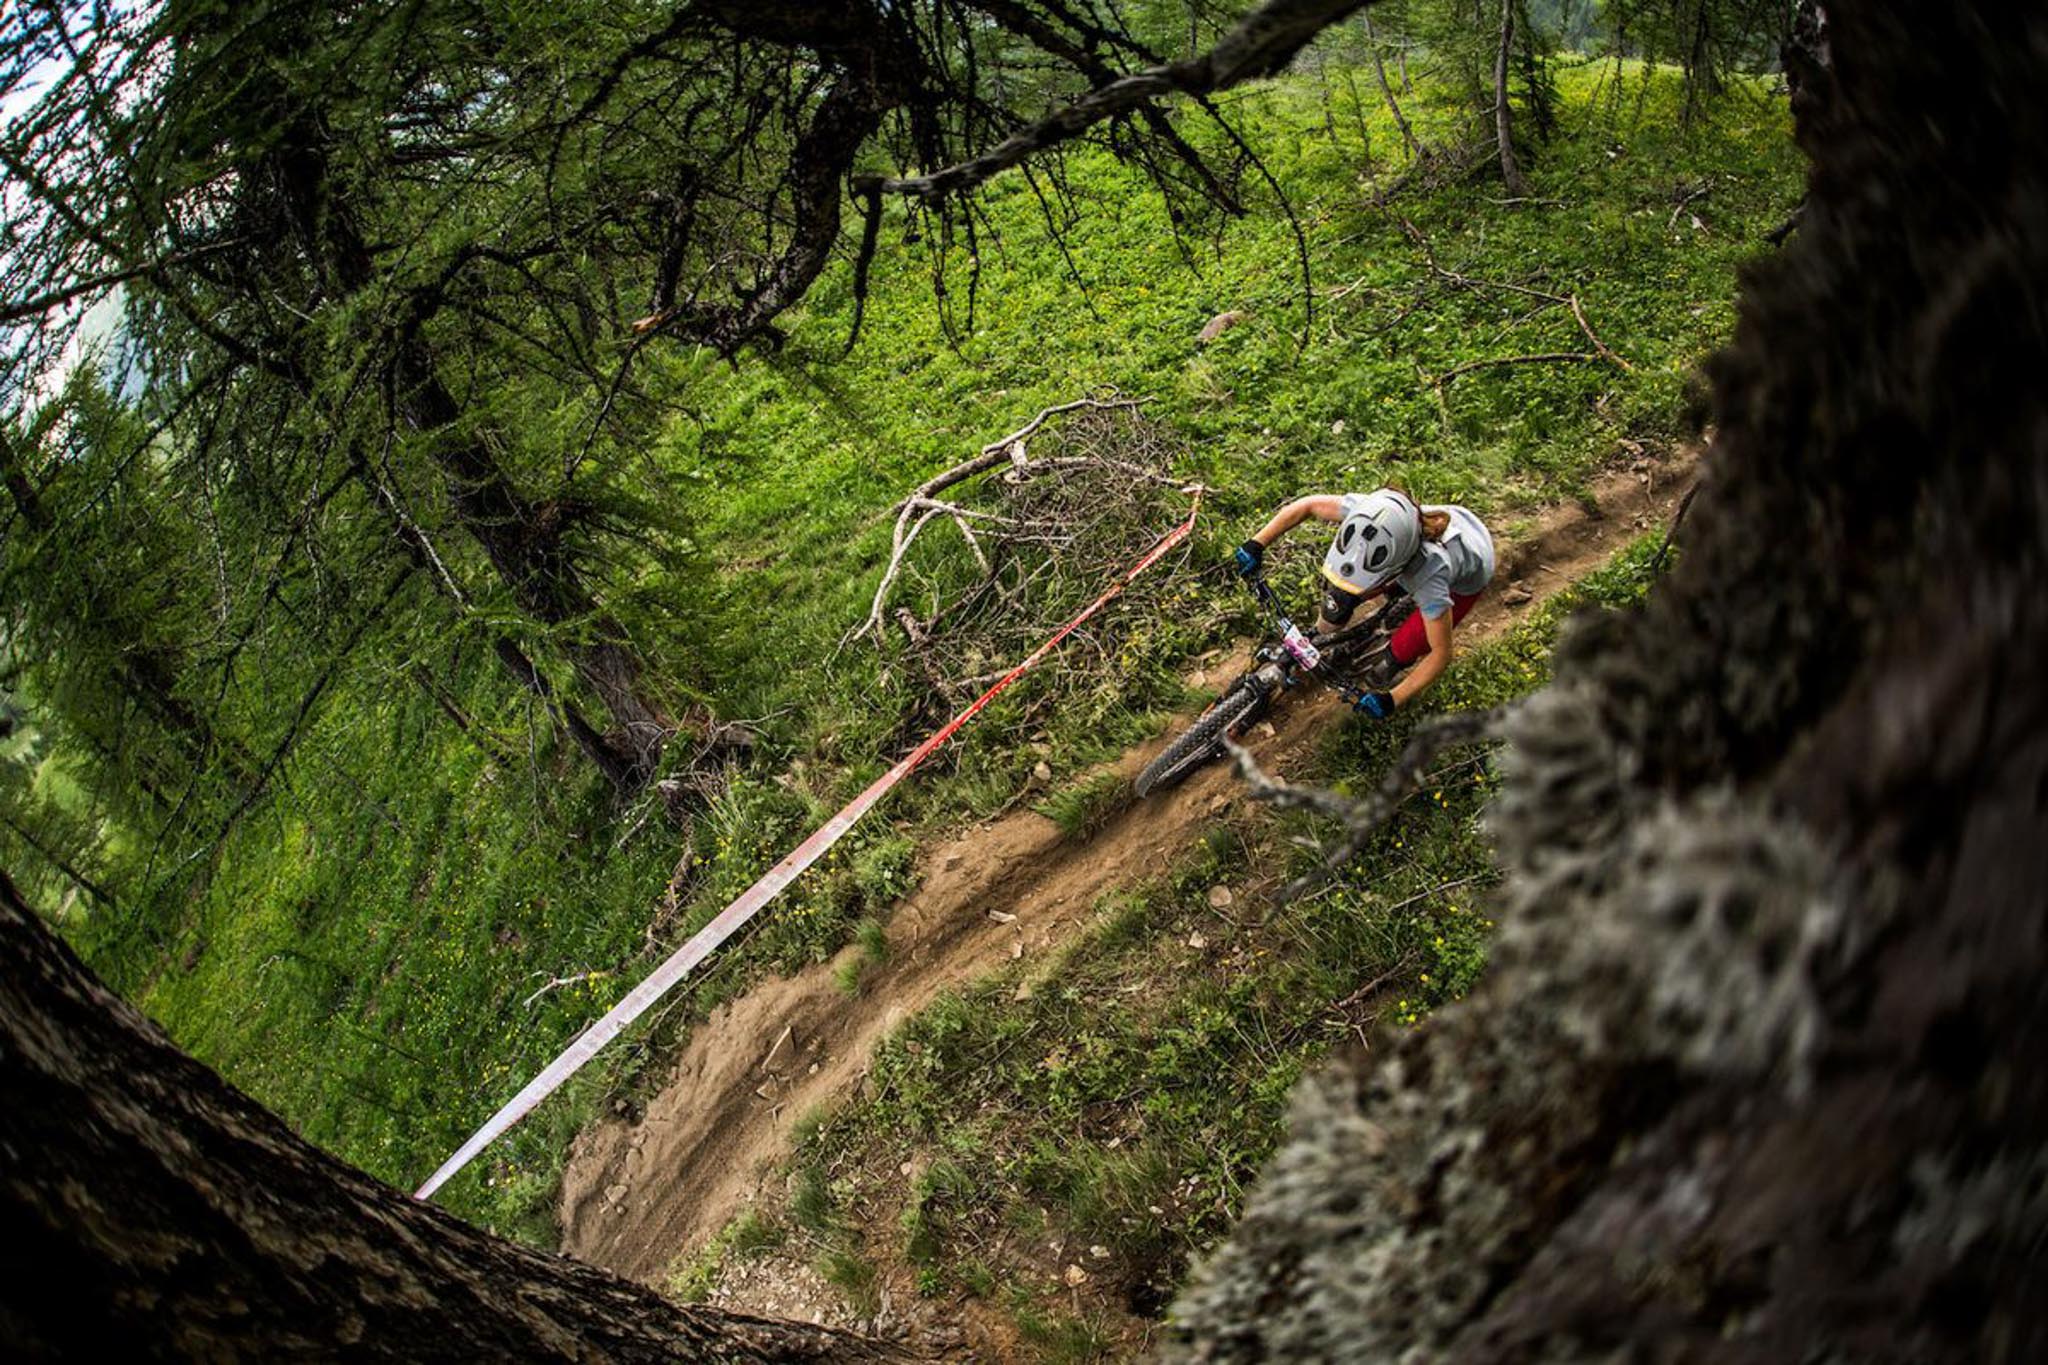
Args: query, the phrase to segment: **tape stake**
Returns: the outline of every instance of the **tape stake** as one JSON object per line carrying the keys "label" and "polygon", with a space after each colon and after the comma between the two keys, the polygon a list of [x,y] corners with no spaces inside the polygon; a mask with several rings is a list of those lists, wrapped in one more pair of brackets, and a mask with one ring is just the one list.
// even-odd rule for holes
{"label": "tape stake", "polygon": [[1133,582],[1193,532],[1203,488],[1195,484],[1188,518],[1170,531],[1098,597],[977,698],[836,813],[680,947],[603,1016],[581,1034],[466,1141],[416,1190],[414,1198],[426,1200],[508,1129],[520,1121],[602,1049],[668,993],[696,967],[845,836],[876,803],[984,709],[998,695],[1047,656],[1070,635],[1124,593]]}

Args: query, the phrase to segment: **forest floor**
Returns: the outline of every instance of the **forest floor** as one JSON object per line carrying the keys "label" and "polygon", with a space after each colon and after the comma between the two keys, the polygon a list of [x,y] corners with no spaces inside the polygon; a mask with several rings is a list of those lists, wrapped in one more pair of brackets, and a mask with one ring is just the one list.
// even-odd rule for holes
{"label": "forest floor", "polygon": [[[924,853],[920,886],[888,917],[885,943],[848,946],[840,959],[765,982],[720,1007],[690,1034],[670,1073],[640,1108],[588,1127],[574,1146],[561,1186],[562,1248],[581,1258],[664,1288],[751,1212],[776,1217],[789,1200],[801,1130],[823,1110],[866,1090],[876,1046],[946,992],[1014,967],[1019,999],[1029,994],[1034,960],[1056,972],[1059,949],[1088,924],[1105,894],[1140,882],[1175,862],[1241,799],[1241,784],[1226,764],[1217,763],[1162,796],[1110,810],[1082,840],[1036,809],[1017,809],[965,829]],[[722,1307],[901,1331],[997,1360],[1016,1354],[1017,1319],[975,1294],[933,1295],[879,1238],[865,1238],[858,1293],[818,1272],[815,1256],[792,1244],[713,1262],[711,1277],[693,1291]],[[1552,508],[1502,551],[1496,584],[1460,633],[1467,650],[1495,639],[1645,533],[1666,525],[1698,472],[1696,448],[1665,456],[1628,455],[1593,482],[1591,498]],[[1270,771],[1295,775],[1345,713],[1327,693],[1298,694],[1251,738],[1250,748]],[[1075,1310],[1126,1347],[1137,1347],[1154,1326],[1109,1287],[1091,1293],[1085,1262],[1104,1247],[1064,1249],[1056,1239],[1032,1250],[1072,1290]],[[1166,740],[1166,735],[1097,770],[1095,786],[1127,782]],[[1204,661],[1193,685],[1229,677],[1245,661],[1244,646]],[[916,1166],[906,1161],[901,1183],[907,1201]],[[1238,891],[1248,909],[1262,897],[1254,885]]]}

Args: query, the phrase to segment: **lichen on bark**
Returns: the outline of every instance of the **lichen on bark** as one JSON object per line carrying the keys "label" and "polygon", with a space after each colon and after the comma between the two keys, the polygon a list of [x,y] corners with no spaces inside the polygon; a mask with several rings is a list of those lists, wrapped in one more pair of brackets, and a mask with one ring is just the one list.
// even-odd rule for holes
{"label": "lichen on bark", "polygon": [[2044,1050],[2048,860],[2048,604],[2048,157],[2048,16],[1986,0],[1979,4],[1828,5],[1833,71],[1802,71],[1798,135],[1812,162],[1809,202],[1789,247],[1747,273],[1736,340],[1709,365],[1716,433],[1676,569],[1640,609],[1576,622],[1558,649],[1554,685],[1513,717],[1493,825],[1504,876],[1494,963],[1471,999],[1310,1079],[1242,1223],[1175,1307],[1172,1355],[1205,1360],[2024,1360],[2048,1358],[2037,1287],[2048,1226],[2048,1068]]}

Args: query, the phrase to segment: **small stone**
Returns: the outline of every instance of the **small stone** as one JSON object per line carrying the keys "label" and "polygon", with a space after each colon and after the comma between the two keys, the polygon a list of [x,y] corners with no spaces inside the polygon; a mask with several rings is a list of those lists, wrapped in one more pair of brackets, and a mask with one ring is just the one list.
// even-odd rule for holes
{"label": "small stone", "polygon": [[1508,587],[1503,594],[1503,603],[1511,607],[1518,606],[1528,603],[1533,597],[1532,590],[1522,583],[1516,582]]}
{"label": "small stone", "polygon": [[1078,1287],[1088,1282],[1090,1276],[1080,1265],[1070,1263],[1066,1268],[1063,1275],[1064,1282],[1071,1287]]}
{"label": "small stone", "polygon": [[1091,1245],[1089,1249],[1089,1254],[1091,1258],[1099,1260],[1108,1258],[1109,1254],[1109,1250],[1104,1246],[1100,1245]]}
{"label": "small stone", "polygon": [[1045,760],[1041,760],[1034,765],[1032,772],[1033,777],[1040,781],[1050,781],[1053,775],[1053,771],[1050,765]]}
{"label": "small stone", "polygon": [[1206,813],[1212,817],[1218,816],[1228,810],[1232,801],[1231,796],[1220,794],[1211,799],[1207,807]]}
{"label": "small stone", "polygon": [[1221,910],[1230,907],[1234,902],[1234,894],[1227,885],[1219,884],[1211,887],[1207,893],[1207,903],[1212,909]]}
{"label": "small stone", "polygon": [[915,1171],[915,1163],[907,1160],[899,1165],[899,1172],[902,1176],[909,1177],[913,1175]]}
{"label": "small stone", "polygon": [[1186,942],[1188,947],[1197,951],[1204,951],[1208,946],[1208,940],[1199,932],[1192,932]]}
{"label": "small stone", "polygon": [[1021,940],[1012,942],[1010,954],[1013,960],[1022,958],[1024,950],[1024,946]]}
{"label": "small stone", "polygon": [[1337,419],[1332,424],[1330,429],[1332,435],[1342,435],[1347,425],[1343,419]]}
{"label": "small stone", "polygon": [[1019,1002],[1027,1001],[1031,999],[1034,993],[1034,987],[1030,981],[1020,981],[1013,992],[1013,1000]]}
{"label": "small stone", "polygon": [[952,871],[958,868],[964,862],[964,853],[955,850],[945,856],[941,864],[941,871]]}
{"label": "small stone", "polygon": [[1245,319],[1246,315],[1242,310],[1230,310],[1214,316],[1205,324],[1198,335],[1198,344],[1206,345],[1219,337],[1225,332]]}
{"label": "small stone", "polygon": [[1278,733],[1270,721],[1260,721],[1254,728],[1256,734],[1263,738],[1271,739]]}
{"label": "small stone", "polygon": [[1014,923],[1017,918],[1015,914],[997,910],[988,910],[986,913],[989,919],[1002,924]]}
{"label": "small stone", "polygon": [[604,1198],[607,1205],[617,1205],[624,1199],[629,1192],[629,1186],[624,1183],[617,1183],[606,1187]]}
{"label": "small stone", "polygon": [[755,1094],[764,1100],[772,1101],[775,1097],[772,1080],[755,1088]]}

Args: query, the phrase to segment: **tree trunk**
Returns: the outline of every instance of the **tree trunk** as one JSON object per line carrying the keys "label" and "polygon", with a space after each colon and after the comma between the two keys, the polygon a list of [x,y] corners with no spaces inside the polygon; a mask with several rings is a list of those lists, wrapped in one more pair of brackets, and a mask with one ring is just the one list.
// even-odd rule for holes
{"label": "tree trunk", "polygon": [[1499,157],[1504,184],[1508,197],[1523,197],[1527,195],[1527,186],[1517,161],[1513,145],[1508,82],[1509,64],[1513,34],[1513,0],[1502,0],[1499,42],[1494,67],[1494,114]]}
{"label": "tree trunk", "polygon": [[1711,17],[1707,0],[1698,0],[1692,12],[1688,46],[1683,62],[1685,79],[1684,121],[1689,127],[1706,97],[1718,93],[1719,80],[1713,65],[1711,45]]}
{"label": "tree trunk", "polygon": [[1813,166],[1805,225],[1783,251],[1746,268],[1733,342],[1709,362],[1715,437],[1674,566],[1636,609],[1577,617],[1553,653],[1553,682],[1510,713],[1489,820],[1502,872],[1487,974],[1466,999],[1341,1059],[1294,1098],[1290,1130],[1234,1232],[1172,1315],[1186,1356],[1202,1360],[1408,1359],[1512,1365],[1561,1360],[2027,1362],[2047,1359],[2048,949],[2048,598],[2048,330],[2048,116],[2039,15],[2005,0],[1827,6],[1835,64],[1824,101],[1794,125]]}
{"label": "tree trunk", "polygon": [[[564,543],[562,509],[536,504],[520,491],[479,438],[460,431],[461,409],[440,379],[432,348],[416,328],[399,344],[390,364],[397,407],[447,481],[450,506],[458,523],[480,549],[523,613],[550,629],[572,628],[584,637],[561,646],[583,683],[602,701],[616,723],[613,732],[603,735],[587,724],[571,726],[581,747],[620,792],[634,792],[652,776],[672,723],[642,692],[639,663],[620,629],[599,610]],[[371,253],[347,204],[334,198],[322,130],[303,121],[289,128],[272,157],[303,247],[324,288],[343,299],[361,293],[375,278]],[[542,675],[530,668],[528,685]]]}
{"label": "tree trunk", "polygon": [[141,1014],[106,990],[42,924],[0,873],[0,1152],[0,1213],[7,1229],[0,1351],[10,1359],[390,1360],[861,1361],[904,1359],[901,1349],[838,1331],[677,1306],[649,1290],[578,1262],[510,1244],[388,1188],[304,1143],[271,1114],[178,1050]]}
{"label": "tree trunk", "polygon": [[597,607],[563,543],[562,512],[535,504],[516,489],[487,449],[473,438],[439,439],[459,426],[460,408],[440,380],[424,342],[415,339],[404,346],[398,365],[401,409],[417,433],[428,439],[431,456],[449,482],[451,508],[526,615],[547,628],[572,628],[585,638],[563,642],[560,647],[581,680],[605,706],[615,722],[612,733],[590,736],[606,753],[599,765],[622,792],[635,791],[651,777],[673,723],[642,694],[640,661],[625,641],[624,632]]}
{"label": "tree trunk", "polygon": [[631,790],[645,780],[634,761],[593,727],[574,704],[558,697],[553,686],[528,655],[509,637],[499,636],[493,643],[493,649],[508,673],[541,700],[556,723],[566,729],[574,742],[615,788],[623,792]]}
{"label": "tree trunk", "polygon": [[1364,29],[1371,51],[1377,81],[1385,103],[1396,123],[1407,151],[1411,158],[1419,153],[1420,146],[1396,99],[1388,78],[1378,40],[1368,11],[1364,18]]}

